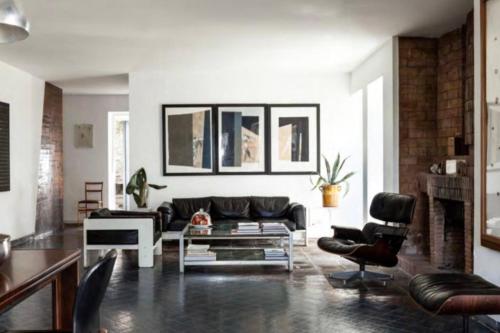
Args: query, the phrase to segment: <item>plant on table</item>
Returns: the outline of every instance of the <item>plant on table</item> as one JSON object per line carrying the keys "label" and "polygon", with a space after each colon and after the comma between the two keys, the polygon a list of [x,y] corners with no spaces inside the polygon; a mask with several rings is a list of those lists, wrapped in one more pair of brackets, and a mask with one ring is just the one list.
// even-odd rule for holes
{"label": "plant on table", "polygon": [[147,180],[147,176],[146,172],[144,168],[141,168],[132,175],[128,184],[126,188],[126,193],[133,196],[138,208],[147,208],[148,204],[149,188],[152,188],[158,190],[163,189],[167,187],[166,185],[162,185],[148,184]]}
{"label": "plant on table", "polygon": [[344,198],[349,191],[349,184],[347,180],[353,176],[356,172],[349,172],[341,176],[341,172],[345,164],[349,157],[342,159],[339,153],[337,157],[332,165],[324,155],[323,157],[326,169],[326,175],[324,176],[320,174],[315,182],[311,181],[314,186],[312,190],[319,189],[323,194],[323,207],[338,207],[339,201],[339,195],[342,190],[342,184],[345,184]]}

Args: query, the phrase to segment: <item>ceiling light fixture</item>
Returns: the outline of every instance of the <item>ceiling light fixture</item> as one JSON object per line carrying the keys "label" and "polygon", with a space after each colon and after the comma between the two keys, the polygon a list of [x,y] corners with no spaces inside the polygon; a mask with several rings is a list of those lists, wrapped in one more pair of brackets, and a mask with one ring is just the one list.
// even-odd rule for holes
{"label": "ceiling light fixture", "polygon": [[15,4],[13,0],[0,0],[0,43],[12,43],[18,41],[24,40],[29,36],[29,32],[30,26],[28,21],[24,15],[19,11]]}

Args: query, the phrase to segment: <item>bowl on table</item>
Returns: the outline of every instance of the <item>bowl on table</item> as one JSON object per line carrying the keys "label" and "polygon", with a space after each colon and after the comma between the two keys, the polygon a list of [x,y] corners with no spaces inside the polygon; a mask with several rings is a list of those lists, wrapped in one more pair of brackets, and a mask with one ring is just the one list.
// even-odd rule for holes
{"label": "bowl on table", "polygon": [[9,235],[1,234],[0,235],[0,265],[10,257],[11,249],[11,239]]}

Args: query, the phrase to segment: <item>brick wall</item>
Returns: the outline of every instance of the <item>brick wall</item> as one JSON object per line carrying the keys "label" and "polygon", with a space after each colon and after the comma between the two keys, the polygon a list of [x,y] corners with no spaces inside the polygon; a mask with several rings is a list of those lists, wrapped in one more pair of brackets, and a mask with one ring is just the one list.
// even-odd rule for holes
{"label": "brick wall", "polygon": [[402,193],[417,193],[415,175],[428,169],[429,163],[432,161],[435,143],[437,97],[435,92],[437,88],[437,43],[436,39],[412,38],[399,38],[399,85],[400,115],[399,132],[400,140],[400,189]]}
{"label": "brick wall", "polygon": [[460,28],[446,34],[438,39],[438,59],[437,80],[438,84],[437,99],[437,105],[436,158],[450,156],[454,156],[454,142],[449,147],[449,138],[458,137],[463,137],[463,127],[464,119],[463,115],[464,101],[464,65],[465,59],[464,34],[464,30]]}
{"label": "brick wall", "polygon": [[63,141],[62,122],[62,90],[55,86],[46,82],[43,112],[42,131],[39,168],[36,225],[36,234],[39,234],[55,230],[61,229],[63,225],[63,152],[62,145]]}
{"label": "brick wall", "polygon": [[[433,160],[436,138],[437,78],[438,44],[436,39],[414,38],[403,38],[399,39],[399,97],[400,103],[399,108],[400,120],[399,124],[400,150],[400,192],[420,196],[415,213],[415,221],[423,221],[428,213],[426,200],[421,196],[417,185],[416,176],[421,172],[427,171]],[[428,240],[422,237],[427,226],[422,223],[412,223],[408,241],[405,245],[408,252],[412,253],[427,247]]]}
{"label": "brick wall", "polygon": [[[400,192],[414,195],[418,198],[415,216],[405,248],[406,253],[428,253],[430,244],[428,239],[429,217],[429,200],[419,189],[416,175],[421,172],[428,172],[431,164],[441,162],[448,158],[455,158],[454,144],[450,145],[454,138],[460,138],[468,147],[468,156],[459,156],[468,162],[468,174],[473,176],[473,119],[474,103],[473,14],[470,13],[464,26],[450,32],[439,38],[421,38],[399,37],[399,76],[400,156]],[[469,241],[472,236],[472,230],[464,236]]]}

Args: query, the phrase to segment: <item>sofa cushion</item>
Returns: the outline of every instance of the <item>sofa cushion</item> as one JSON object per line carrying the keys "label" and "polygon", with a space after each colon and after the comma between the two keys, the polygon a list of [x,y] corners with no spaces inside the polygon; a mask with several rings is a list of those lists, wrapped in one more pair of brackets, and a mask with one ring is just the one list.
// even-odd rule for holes
{"label": "sofa cushion", "polygon": [[213,212],[216,219],[250,219],[250,199],[247,197],[213,197],[212,200],[213,208]]}
{"label": "sofa cushion", "polygon": [[211,204],[210,198],[183,198],[181,199],[173,199],[172,203],[174,207],[177,218],[184,220],[190,220],[193,214],[197,212],[201,209],[210,214]]}
{"label": "sofa cushion", "polygon": [[285,218],[262,218],[260,219],[256,219],[256,221],[263,224],[268,223],[281,223],[285,224],[290,231],[294,231],[298,228],[297,227],[295,222]]}
{"label": "sofa cushion", "polygon": [[277,218],[286,216],[289,206],[289,201],[290,201],[288,197],[250,197],[251,207],[251,215],[256,218]]}
{"label": "sofa cushion", "polygon": [[[92,245],[131,245],[138,244],[138,230],[87,230],[87,244]],[[153,242],[153,246],[160,239],[162,235],[160,230],[154,231]]]}
{"label": "sofa cushion", "polygon": [[174,220],[170,223],[169,223],[167,227],[167,231],[182,231],[187,224],[190,223],[190,219],[185,220],[181,219],[177,219],[175,220]]}
{"label": "sofa cushion", "polygon": [[109,217],[113,216],[110,210],[106,208],[101,208],[103,209],[97,209],[99,210],[92,211],[89,217],[92,218]]}
{"label": "sofa cushion", "polygon": [[118,245],[127,245],[138,244],[138,230],[87,230],[87,244],[92,245],[111,245],[109,244]]}

